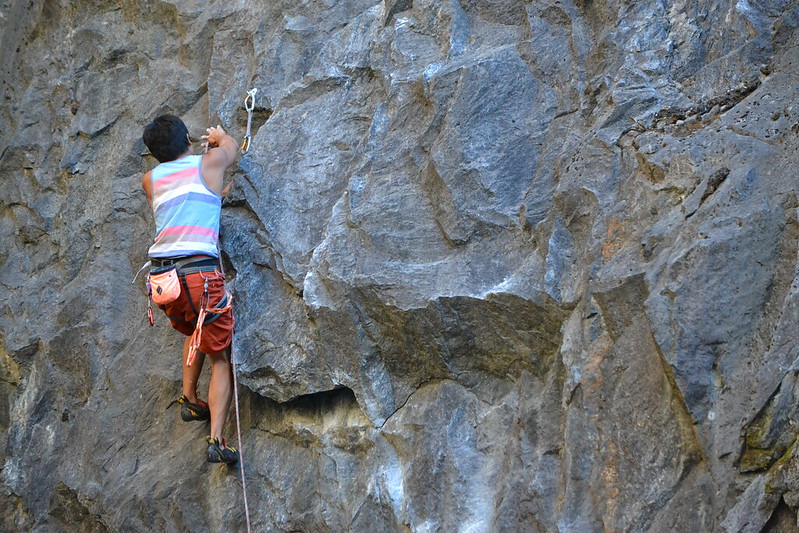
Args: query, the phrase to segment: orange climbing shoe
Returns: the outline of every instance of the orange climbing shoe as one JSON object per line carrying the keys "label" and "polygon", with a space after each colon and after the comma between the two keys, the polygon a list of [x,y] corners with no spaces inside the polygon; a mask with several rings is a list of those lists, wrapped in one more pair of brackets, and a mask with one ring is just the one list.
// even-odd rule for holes
{"label": "orange climbing shoe", "polygon": [[207,461],[213,463],[220,463],[233,464],[239,461],[239,457],[238,451],[234,448],[227,446],[224,439],[222,439],[221,445],[218,439],[209,436],[206,439],[209,445],[207,451]]}

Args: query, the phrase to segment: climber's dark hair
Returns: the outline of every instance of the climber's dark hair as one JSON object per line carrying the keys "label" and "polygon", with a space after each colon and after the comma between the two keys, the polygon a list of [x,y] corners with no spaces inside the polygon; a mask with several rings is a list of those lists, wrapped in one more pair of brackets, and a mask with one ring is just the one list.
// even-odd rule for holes
{"label": "climber's dark hair", "polygon": [[157,117],[149,124],[145,128],[143,134],[143,141],[151,153],[161,163],[174,160],[188,150],[190,143],[188,136],[188,130],[183,121],[178,117],[173,115],[165,114]]}

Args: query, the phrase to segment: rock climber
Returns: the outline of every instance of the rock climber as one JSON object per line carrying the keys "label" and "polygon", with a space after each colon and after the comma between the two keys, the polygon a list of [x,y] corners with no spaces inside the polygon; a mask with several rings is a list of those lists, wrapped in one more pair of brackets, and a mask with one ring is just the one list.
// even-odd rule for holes
{"label": "rock climber", "polygon": [[[210,434],[207,438],[207,462],[232,464],[238,462],[238,450],[226,445],[222,435],[232,398],[232,371],[230,359],[234,319],[219,262],[218,241],[222,200],[227,191],[223,186],[224,171],[236,162],[239,145],[220,127],[209,127],[201,138],[208,149],[204,155],[193,155],[188,129],[181,119],[173,115],[160,115],[144,128],[143,142],[160,164],[144,175],[141,183],[153,210],[156,227],[155,240],[148,253],[151,263],[151,281],[155,274],[174,270],[175,301],[158,305],[170,319],[172,327],[185,335],[182,357],[182,395],[176,402],[181,405],[181,417],[185,421],[210,419]],[[197,398],[197,387],[205,356],[210,359],[211,373],[207,403]],[[193,364],[190,357],[192,336],[199,332],[199,347]],[[197,324],[203,306],[210,309],[201,324]]]}

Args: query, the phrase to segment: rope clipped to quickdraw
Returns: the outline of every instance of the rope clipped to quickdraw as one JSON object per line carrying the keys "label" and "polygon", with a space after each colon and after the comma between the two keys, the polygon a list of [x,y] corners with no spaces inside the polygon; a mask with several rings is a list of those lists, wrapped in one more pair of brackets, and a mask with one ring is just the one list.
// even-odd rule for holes
{"label": "rope clipped to quickdraw", "polygon": [[196,327],[190,339],[189,350],[187,357],[187,366],[191,366],[193,363],[199,350],[202,336],[202,330],[207,313],[218,314],[232,310],[232,296],[228,291],[226,294],[227,302],[225,306],[220,308],[216,307],[209,307],[208,283],[210,278],[203,276],[204,280],[204,288],[200,300],[200,310],[198,315]]}
{"label": "rope clipped to quickdraw", "polygon": [[257,88],[253,88],[248,92],[244,102],[245,109],[247,110],[248,115],[246,133],[240,150],[243,155],[249,151],[251,141],[251,132],[253,112],[255,105],[255,95],[257,92]]}

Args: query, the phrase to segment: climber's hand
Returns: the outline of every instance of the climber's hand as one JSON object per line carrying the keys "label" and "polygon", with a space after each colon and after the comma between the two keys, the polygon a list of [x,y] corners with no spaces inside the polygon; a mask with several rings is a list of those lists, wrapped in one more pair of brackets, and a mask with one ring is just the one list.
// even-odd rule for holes
{"label": "climber's hand", "polygon": [[207,134],[202,136],[201,139],[205,141],[202,146],[205,148],[214,148],[218,146],[222,138],[226,136],[226,133],[222,127],[218,125],[217,127],[211,127],[206,129]]}

